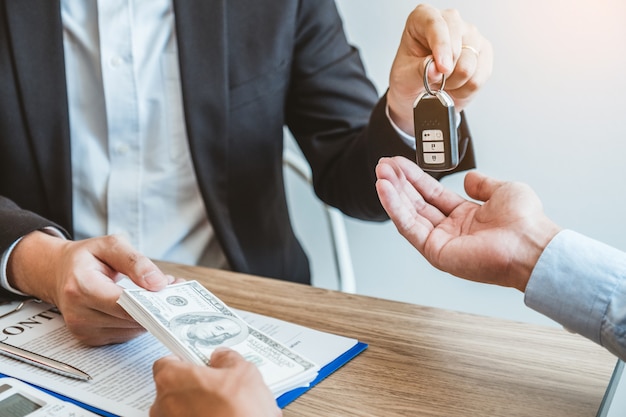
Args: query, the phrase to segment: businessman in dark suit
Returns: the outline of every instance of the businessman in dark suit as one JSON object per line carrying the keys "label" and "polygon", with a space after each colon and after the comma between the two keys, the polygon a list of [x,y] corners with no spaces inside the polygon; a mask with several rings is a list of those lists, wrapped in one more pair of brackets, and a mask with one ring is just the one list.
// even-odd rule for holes
{"label": "businessman in dark suit", "polygon": [[[288,126],[311,166],[317,196],[355,218],[379,221],[388,219],[375,191],[375,165],[381,156],[395,155],[414,156],[414,149],[403,136],[412,136],[412,103],[423,91],[421,76],[427,56],[435,57],[429,76],[435,82],[447,74],[446,88],[461,111],[491,74],[491,44],[455,12],[420,6],[410,16],[391,73],[389,91],[380,99],[366,75],[357,51],[347,43],[333,0],[226,1],[180,0],[167,1],[1,0],[0,5],[0,253],[2,259],[0,296],[32,295],[59,306],[71,331],[88,345],[121,342],[143,331],[115,303],[121,289],[113,283],[123,274],[145,288],[157,290],[171,281],[147,257],[209,266],[306,283],[310,282],[308,262],[289,222],[282,173],[283,127]],[[472,145],[464,116],[458,128],[463,158],[457,171],[474,167]]]}

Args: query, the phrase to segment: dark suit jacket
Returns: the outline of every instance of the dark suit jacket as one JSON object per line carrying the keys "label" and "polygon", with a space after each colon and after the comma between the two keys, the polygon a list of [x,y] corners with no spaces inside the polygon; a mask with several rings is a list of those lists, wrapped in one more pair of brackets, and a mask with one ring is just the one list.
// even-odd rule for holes
{"label": "dark suit jacket", "polygon": [[[366,75],[357,51],[347,43],[335,5],[331,0],[174,0],[186,124],[194,166],[210,220],[234,271],[309,283],[309,265],[289,222],[282,171],[283,127],[288,126],[312,167],[315,191],[322,200],[357,218],[380,221],[388,219],[376,195],[374,167],[381,156],[402,155],[415,159],[415,153],[401,141],[384,115],[385,98],[380,99]],[[0,0],[0,254],[20,236],[47,225],[59,225],[72,237],[72,205],[70,145],[61,20],[58,0]],[[463,123],[460,134],[465,156],[459,171],[475,166],[468,131]]]}

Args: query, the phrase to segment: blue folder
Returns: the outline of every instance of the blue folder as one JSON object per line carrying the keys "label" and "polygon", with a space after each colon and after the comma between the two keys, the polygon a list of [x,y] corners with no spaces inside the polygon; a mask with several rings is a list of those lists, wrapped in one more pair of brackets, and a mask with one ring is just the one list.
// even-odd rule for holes
{"label": "blue folder", "polygon": [[325,366],[321,368],[317,376],[313,382],[311,382],[309,386],[294,389],[283,394],[277,398],[277,403],[280,408],[283,408],[324,379],[363,351],[369,346],[363,342],[359,342],[350,349]]}

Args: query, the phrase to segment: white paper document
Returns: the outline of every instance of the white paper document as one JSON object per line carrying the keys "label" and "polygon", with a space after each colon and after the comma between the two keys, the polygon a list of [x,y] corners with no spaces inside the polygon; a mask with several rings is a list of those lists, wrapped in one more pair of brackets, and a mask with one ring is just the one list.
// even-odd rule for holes
{"label": "white paper document", "polygon": [[2,330],[2,341],[69,364],[89,374],[93,379],[89,381],[84,381],[67,377],[0,355],[0,372],[75,399],[103,410],[123,416],[147,416],[149,408],[154,400],[155,389],[152,380],[152,362],[168,354],[168,350],[151,335],[147,333],[127,343],[100,347],[85,346],[72,337],[66,327],[62,317],[57,308],[44,303],[38,304],[30,303],[21,310],[4,318],[0,322]]}
{"label": "white paper document", "polygon": [[[73,399],[110,415],[129,417],[147,417],[155,396],[155,389],[152,377],[152,365],[154,361],[170,353],[166,347],[149,333],[122,344],[97,347],[86,346],[74,339],[65,326],[62,316],[55,307],[44,303],[28,303],[23,309],[0,319],[0,340],[5,342],[69,364],[89,374],[94,379],[87,381],[70,378],[0,355],[0,373],[25,381]],[[269,335],[296,352],[323,367],[357,344],[357,340],[318,331],[264,316],[243,311],[236,311],[247,323],[264,333]],[[0,306],[0,315],[15,308],[16,304]]]}

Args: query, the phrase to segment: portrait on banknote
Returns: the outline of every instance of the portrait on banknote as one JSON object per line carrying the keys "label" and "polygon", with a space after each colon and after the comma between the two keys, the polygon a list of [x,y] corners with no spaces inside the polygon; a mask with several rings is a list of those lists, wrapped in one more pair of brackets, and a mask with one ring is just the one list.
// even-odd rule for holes
{"label": "portrait on banknote", "polygon": [[186,340],[189,344],[202,351],[210,351],[214,349],[218,346],[233,346],[245,340],[248,336],[248,325],[236,316],[229,316],[215,312],[191,312],[179,315],[171,319],[169,325],[170,330],[181,340]]}

